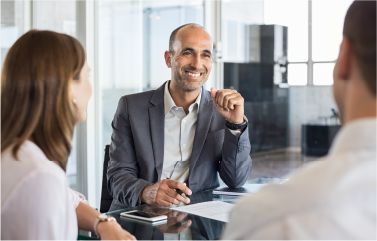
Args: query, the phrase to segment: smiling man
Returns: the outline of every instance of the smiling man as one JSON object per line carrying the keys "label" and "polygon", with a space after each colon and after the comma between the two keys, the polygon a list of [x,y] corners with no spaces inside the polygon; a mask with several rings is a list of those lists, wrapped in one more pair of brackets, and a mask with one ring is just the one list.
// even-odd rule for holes
{"label": "smiling man", "polygon": [[216,90],[212,87],[211,92],[205,90],[202,86],[207,80],[211,71],[213,59],[212,52],[213,45],[211,37],[204,28],[196,24],[188,24],[180,27],[172,32],[169,43],[169,49],[164,56],[167,67],[171,69],[171,79],[156,90],[147,92],[124,96],[120,100],[112,124],[113,130],[109,164],[107,173],[109,190],[113,198],[111,210],[121,206],[133,206],[143,203],[159,206],[169,207],[180,202],[189,203],[190,199],[178,194],[177,189],[188,195],[198,191],[219,187],[218,172],[223,181],[230,187],[239,187],[243,185],[249,176],[251,170],[250,147],[247,121],[244,117],[244,100],[241,95],[234,90]]}

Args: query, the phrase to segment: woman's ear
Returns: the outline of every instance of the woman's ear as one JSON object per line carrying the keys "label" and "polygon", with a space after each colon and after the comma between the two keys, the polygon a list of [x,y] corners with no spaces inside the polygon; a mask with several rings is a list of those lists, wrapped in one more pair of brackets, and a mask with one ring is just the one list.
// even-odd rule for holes
{"label": "woman's ear", "polygon": [[77,101],[75,95],[76,97],[75,92],[75,83],[76,81],[72,79],[70,79],[68,85],[68,97],[70,101],[74,104],[76,104]]}

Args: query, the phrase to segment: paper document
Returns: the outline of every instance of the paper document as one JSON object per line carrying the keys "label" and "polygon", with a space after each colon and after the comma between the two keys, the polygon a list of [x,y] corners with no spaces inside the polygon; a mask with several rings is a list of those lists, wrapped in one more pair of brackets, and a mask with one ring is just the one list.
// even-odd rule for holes
{"label": "paper document", "polygon": [[186,213],[192,214],[203,217],[220,221],[224,222],[228,222],[229,216],[229,214],[231,210],[234,206],[234,204],[230,204],[225,202],[217,201],[210,201],[208,202],[204,202],[190,205],[173,208],[170,208],[170,210],[173,210]]}
{"label": "paper document", "polygon": [[263,187],[268,184],[245,184],[245,185],[239,188],[230,188],[226,186],[220,186],[220,187],[213,190],[213,194],[224,195],[229,195],[240,196],[247,195],[251,193],[255,193],[257,192]]}

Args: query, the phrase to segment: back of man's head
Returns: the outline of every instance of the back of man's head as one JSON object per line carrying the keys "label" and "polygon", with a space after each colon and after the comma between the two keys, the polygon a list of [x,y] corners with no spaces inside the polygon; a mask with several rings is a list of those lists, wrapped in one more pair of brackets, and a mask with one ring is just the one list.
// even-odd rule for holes
{"label": "back of man's head", "polygon": [[353,2],[347,12],[345,19],[343,33],[344,37],[347,37],[351,44],[351,47],[354,52],[359,70],[362,78],[366,83],[368,89],[376,98],[376,1],[357,1],[359,0]]}

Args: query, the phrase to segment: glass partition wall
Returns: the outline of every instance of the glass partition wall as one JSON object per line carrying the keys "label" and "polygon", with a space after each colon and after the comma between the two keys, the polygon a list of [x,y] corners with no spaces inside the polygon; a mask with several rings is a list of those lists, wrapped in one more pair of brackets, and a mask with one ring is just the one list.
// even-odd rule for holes
{"label": "glass partition wall", "polygon": [[195,23],[203,25],[203,1],[98,1],[98,42],[99,80],[101,88],[102,116],[102,146],[110,144],[112,130],[111,125],[120,97],[127,94],[156,89],[166,81],[170,79],[170,70],[166,65],[164,59],[164,53],[168,48],[170,34],[176,28],[187,23]]}
{"label": "glass partition wall", "polygon": [[[33,12],[32,17],[33,28],[41,30],[49,30],[64,33],[76,37],[76,1],[32,1],[32,8]],[[72,189],[83,192],[78,186],[77,179],[77,147],[76,128],[72,142],[72,148],[67,165],[67,174],[70,186]]]}
{"label": "glass partition wall", "polygon": [[1,67],[2,67],[7,53],[10,48],[19,37],[31,27],[29,26],[25,26],[26,18],[24,15],[25,9],[23,2],[15,1],[1,1]]}

